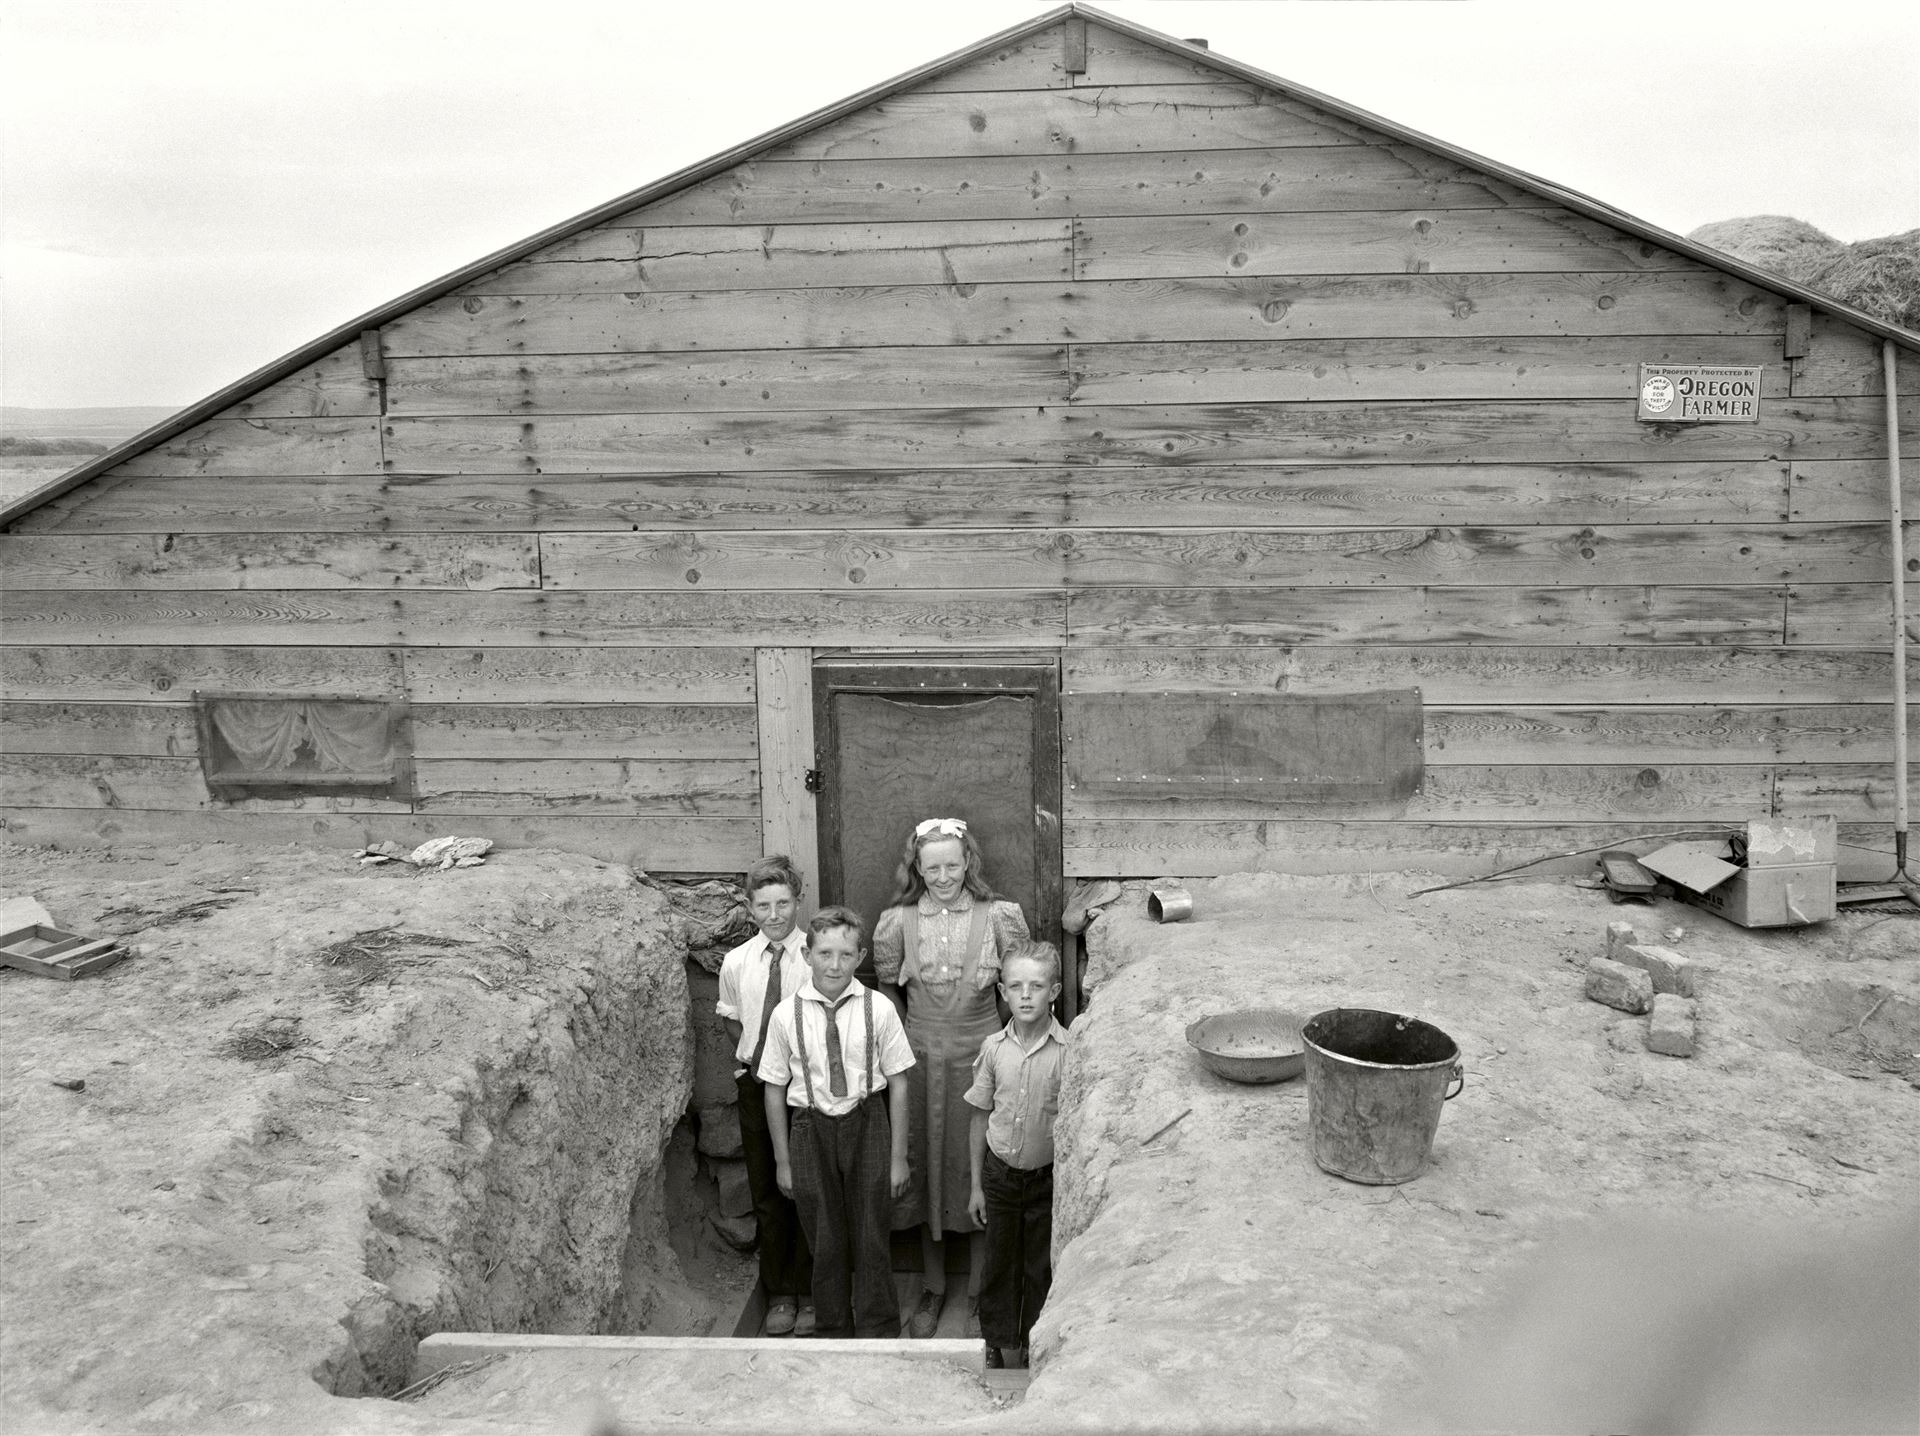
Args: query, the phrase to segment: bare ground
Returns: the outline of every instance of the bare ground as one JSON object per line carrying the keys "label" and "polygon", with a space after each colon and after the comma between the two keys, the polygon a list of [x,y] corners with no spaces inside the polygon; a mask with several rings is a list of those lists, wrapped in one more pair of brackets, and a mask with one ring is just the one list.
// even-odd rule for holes
{"label": "bare ground", "polygon": [[[515,1358],[451,1380],[415,1403],[327,1394],[395,1389],[378,1367],[430,1329],[636,1329],[675,1289],[617,1280],[637,1259],[624,1234],[584,1216],[611,1207],[597,1172],[641,1157],[541,1147],[537,1131],[627,1132],[656,1154],[686,1098],[687,1040],[666,1035],[679,967],[628,962],[636,947],[672,947],[655,895],[616,868],[555,854],[507,853],[482,870],[397,877],[358,870],[346,854],[214,847],[98,854],[8,849],[8,890],[38,894],[69,927],[129,934],[147,950],[103,977],[70,984],[0,974],[0,1133],[6,1148],[1,1416],[9,1430],[583,1431],[593,1410],[630,1428],[872,1430],[925,1426],[1055,1429],[1372,1431],[1411,1423],[1499,1426],[1456,1394],[1426,1395],[1430,1373],[1481,1361],[1530,1259],[1596,1232],[1620,1270],[1667,1272],[1692,1215],[1713,1235],[1788,1228],[1758,1266],[1777,1273],[1820,1254],[1920,1196],[1920,918],[1887,913],[1847,914],[1817,929],[1751,934],[1679,904],[1623,909],[1562,880],[1492,885],[1412,899],[1419,878],[1227,878],[1197,883],[1194,921],[1156,927],[1134,889],[1094,924],[1091,1009],[1079,1024],[1062,1120],[1055,1294],[1036,1334],[1034,1382],[1011,1408],[961,1371],[877,1358],[832,1377],[793,1360]],[[1192,1018],[1238,1005],[1376,1006],[1426,1017],[1460,1042],[1468,1085],[1444,1113],[1430,1170],[1402,1188],[1361,1187],[1320,1173],[1309,1156],[1304,1086],[1236,1087],[1200,1069],[1181,1035]],[[1680,1061],[1644,1049],[1644,1022],[1584,1000],[1580,967],[1624,915],[1702,964],[1700,1055]],[[646,1083],[567,1061],[618,1023]],[[1608,1329],[1605,1286],[1580,1277],[1553,1290],[1582,1333]],[[1568,1429],[1630,1429],[1608,1406],[1556,1407]],[[1912,1311],[1855,1300],[1879,1328],[1913,1348]],[[1920,1291],[1920,1259],[1905,1241],[1877,1269]],[[664,1232],[642,1232],[638,1266],[671,1273]],[[1647,1389],[1643,1357],[1608,1389]],[[1872,1429],[1871,1410],[1827,1423],[1828,1429]],[[1556,1348],[1553,1362],[1625,1358]],[[1906,1380],[1897,1354],[1875,1379]]]}

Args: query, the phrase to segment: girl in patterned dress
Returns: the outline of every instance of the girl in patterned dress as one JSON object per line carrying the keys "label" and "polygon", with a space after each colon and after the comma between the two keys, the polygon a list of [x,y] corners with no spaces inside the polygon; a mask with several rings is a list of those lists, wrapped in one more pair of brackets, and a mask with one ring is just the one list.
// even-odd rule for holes
{"label": "girl in patterned dress", "polygon": [[1005,1025],[995,995],[1002,953],[1030,935],[1018,904],[995,899],[985,877],[981,848],[962,819],[942,818],[920,822],[906,844],[894,899],[877,922],[873,944],[875,970],[884,991],[890,983],[904,1006],[907,1036],[916,1060],[909,1074],[911,1185],[894,1210],[894,1227],[921,1226],[923,1292],[907,1328],[913,1337],[932,1337],[946,1300],[945,1234],[956,1233],[969,1244],[969,1334],[973,1334],[985,1250],[968,1209],[972,1170],[967,1142],[972,1112],[964,1100],[981,1041]]}

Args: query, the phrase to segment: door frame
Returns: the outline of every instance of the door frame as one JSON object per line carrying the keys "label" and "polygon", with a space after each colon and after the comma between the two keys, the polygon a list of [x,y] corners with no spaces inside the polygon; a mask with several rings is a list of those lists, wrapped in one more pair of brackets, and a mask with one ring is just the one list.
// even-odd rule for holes
{"label": "door frame", "polygon": [[[1059,655],[1052,653],[1014,653],[978,655],[866,654],[816,654],[812,667],[816,753],[822,774],[839,745],[833,698],[839,692],[871,695],[1008,694],[1032,699],[1032,748],[1035,845],[1033,936],[1059,946],[1064,885],[1061,808],[1063,780]],[[821,901],[831,892],[837,901],[844,882],[840,842],[844,814],[836,785],[822,781],[817,808]]]}

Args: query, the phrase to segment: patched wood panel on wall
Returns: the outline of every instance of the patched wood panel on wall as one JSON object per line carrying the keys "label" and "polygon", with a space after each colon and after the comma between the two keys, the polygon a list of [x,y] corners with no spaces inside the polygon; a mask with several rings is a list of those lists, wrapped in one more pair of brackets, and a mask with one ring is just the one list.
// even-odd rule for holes
{"label": "patched wood panel on wall", "polygon": [[1182,693],[1074,694],[1062,701],[1068,812],[1189,813],[1228,810],[1304,815],[1335,813],[1355,817],[1400,816],[1423,784],[1422,707],[1418,690],[1405,689],[1331,695]]}

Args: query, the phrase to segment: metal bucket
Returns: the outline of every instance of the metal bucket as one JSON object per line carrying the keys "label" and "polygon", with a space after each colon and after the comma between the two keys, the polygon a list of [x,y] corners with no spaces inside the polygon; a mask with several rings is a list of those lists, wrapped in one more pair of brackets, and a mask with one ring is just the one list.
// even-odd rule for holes
{"label": "metal bucket", "polygon": [[1337,1008],[1315,1014],[1304,1026],[1311,1143],[1315,1163],[1326,1172],[1366,1184],[1398,1184],[1417,1177],[1427,1162],[1444,1103],[1460,1091],[1465,1079],[1456,1042],[1441,1029],[1412,1017],[1377,1010]]}

